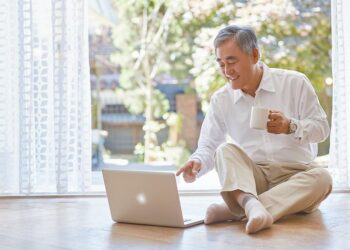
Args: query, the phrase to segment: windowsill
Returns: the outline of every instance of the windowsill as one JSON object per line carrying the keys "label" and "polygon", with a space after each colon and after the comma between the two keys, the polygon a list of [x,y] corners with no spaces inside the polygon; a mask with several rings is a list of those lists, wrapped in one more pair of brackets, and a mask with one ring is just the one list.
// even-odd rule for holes
{"label": "windowsill", "polygon": [[[89,192],[87,193],[80,193],[58,194],[52,194],[42,193],[26,195],[10,194],[4,195],[0,195],[0,200],[3,199],[32,199],[53,198],[97,198],[102,197],[100,198],[106,197],[106,193],[104,192]],[[184,191],[179,191],[180,196],[218,196],[220,192],[219,190],[202,190]],[[350,193],[350,188],[348,189],[346,189],[336,188],[332,190],[332,193]]]}

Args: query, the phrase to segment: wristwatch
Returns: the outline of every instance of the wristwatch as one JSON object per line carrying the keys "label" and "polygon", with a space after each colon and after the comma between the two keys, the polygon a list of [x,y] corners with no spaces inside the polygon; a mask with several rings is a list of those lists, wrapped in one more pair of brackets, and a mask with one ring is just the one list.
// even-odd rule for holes
{"label": "wristwatch", "polygon": [[294,119],[290,119],[288,131],[288,134],[291,134],[296,132],[297,128],[297,124],[295,120]]}

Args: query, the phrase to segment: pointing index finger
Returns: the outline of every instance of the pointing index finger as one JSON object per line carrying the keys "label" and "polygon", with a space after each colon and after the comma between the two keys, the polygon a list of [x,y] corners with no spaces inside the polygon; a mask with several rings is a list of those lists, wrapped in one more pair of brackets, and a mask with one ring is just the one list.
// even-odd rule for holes
{"label": "pointing index finger", "polygon": [[184,167],[180,168],[176,173],[176,176],[178,176],[182,173],[184,172],[185,168],[186,167]]}
{"label": "pointing index finger", "polygon": [[191,162],[189,162],[187,163],[176,172],[176,176],[178,176],[182,173],[188,168],[191,166]]}

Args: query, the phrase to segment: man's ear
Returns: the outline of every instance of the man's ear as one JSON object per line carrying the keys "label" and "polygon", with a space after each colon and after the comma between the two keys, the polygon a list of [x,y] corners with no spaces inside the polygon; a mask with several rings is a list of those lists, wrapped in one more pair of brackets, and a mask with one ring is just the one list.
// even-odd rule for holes
{"label": "man's ear", "polygon": [[258,62],[260,57],[260,53],[258,48],[253,48],[252,53],[254,63],[257,63]]}

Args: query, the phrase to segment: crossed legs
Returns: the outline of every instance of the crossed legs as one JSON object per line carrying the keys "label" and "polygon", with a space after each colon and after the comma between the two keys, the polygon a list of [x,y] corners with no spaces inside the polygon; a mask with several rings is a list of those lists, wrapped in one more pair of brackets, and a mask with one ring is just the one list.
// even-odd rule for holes
{"label": "crossed legs", "polygon": [[309,212],[315,210],[318,206],[328,195],[332,188],[332,181],[327,171],[321,168],[313,168],[309,166],[301,164],[283,163],[264,167],[258,166],[253,162],[249,158],[240,148],[231,144],[224,144],[218,148],[215,158],[215,164],[222,187],[221,195],[226,203],[220,204],[214,204],[208,207],[205,222],[207,224],[229,220],[239,220],[245,215],[248,220],[246,226],[246,233],[254,233],[271,226],[273,222],[286,215],[302,211]]}
{"label": "crossed legs", "polygon": [[[248,220],[246,226],[246,232],[250,234],[250,233],[254,233],[266,228],[268,228],[273,224],[273,219],[271,215],[260,202],[253,195],[237,190],[228,193],[228,196],[237,201],[241,208],[243,208],[245,214]],[[205,220],[205,224],[211,224],[216,222],[220,222],[230,220],[238,220],[242,219],[242,216],[236,215],[230,211],[226,203],[221,204],[213,204],[208,207]]]}

